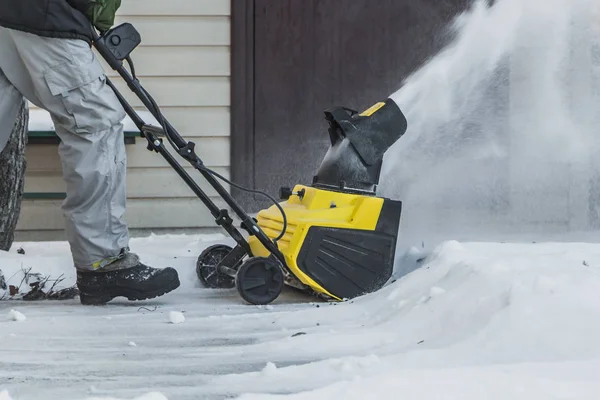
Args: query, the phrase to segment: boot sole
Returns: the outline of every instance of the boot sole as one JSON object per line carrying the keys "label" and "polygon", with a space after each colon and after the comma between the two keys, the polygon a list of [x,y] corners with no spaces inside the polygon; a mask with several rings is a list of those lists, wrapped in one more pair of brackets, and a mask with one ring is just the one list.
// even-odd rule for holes
{"label": "boot sole", "polygon": [[147,292],[141,292],[125,288],[117,289],[111,291],[92,294],[81,292],[79,293],[81,305],[103,305],[118,297],[124,297],[131,301],[138,301],[156,298],[164,295],[176,289],[180,286],[180,281],[178,276],[167,284],[155,291]]}

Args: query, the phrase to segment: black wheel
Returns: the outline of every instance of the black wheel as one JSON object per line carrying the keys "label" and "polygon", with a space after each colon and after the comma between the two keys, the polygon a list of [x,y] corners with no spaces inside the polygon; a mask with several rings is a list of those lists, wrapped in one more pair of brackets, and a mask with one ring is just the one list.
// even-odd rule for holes
{"label": "black wheel", "polygon": [[266,258],[260,257],[254,257],[248,259],[242,264],[237,273],[236,280],[236,287],[240,295],[246,302],[256,305],[263,305],[268,304],[275,300],[280,294],[284,285],[284,277],[281,268],[274,262]]}
{"label": "black wheel", "polygon": [[221,273],[216,269],[218,265],[232,249],[230,246],[219,244],[206,248],[198,257],[196,269],[197,275],[203,285],[209,288],[233,288],[235,285],[235,278],[231,277],[228,275]]}

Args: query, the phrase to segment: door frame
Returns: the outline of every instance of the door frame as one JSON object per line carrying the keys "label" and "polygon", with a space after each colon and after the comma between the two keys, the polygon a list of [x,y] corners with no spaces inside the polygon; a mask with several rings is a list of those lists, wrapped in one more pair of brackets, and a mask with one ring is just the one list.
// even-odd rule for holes
{"label": "door frame", "polygon": [[[255,180],[254,117],[255,113],[254,94],[254,67],[255,63],[254,42],[254,16],[255,4],[254,0],[231,0],[231,82],[230,93],[231,97],[230,106],[230,167],[232,182],[254,190]],[[248,198],[248,194],[231,187],[231,192],[235,199],[244,207],[251,203],[244,200]]]}

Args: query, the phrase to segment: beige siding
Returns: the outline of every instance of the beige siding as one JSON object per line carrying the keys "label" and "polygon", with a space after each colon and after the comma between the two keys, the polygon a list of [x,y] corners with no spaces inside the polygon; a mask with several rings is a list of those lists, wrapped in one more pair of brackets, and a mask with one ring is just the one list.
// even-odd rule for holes
{"label": "beige siding", "polygon": [[[206,164],[224,176],[229,177],[230,89],[230,0],[128,0],[123,3],[116,23],[129,22],[135,25],[142,37],[143,43],[132,55],[140,81],[158,102],[164,114],[186,139],[194,141],[198,152]],[[137,138],[137,144],[127,146],[128,158],[128,210],[126,218],[133,229],[169,229],[213,227],[214,221],[199,201],[159,154],[148,151],[143,138]],[[28,166],[25,185],[27,192],[64,192],[64,184],[61,177],[61,165],[55,145],[30,145],[27,150]],[[24,231],[62,230],[63,222],[60,208],[61,200],[25,200],[18,229]],[[127,88],[118,75],[102,62],[108,74],[128,100],[140,111],[144,111],[142,104]],[[215,191],[207,186],[199,174],[181,162],[202,187],[218,202]]]}
{"label": "beige siding", "polygon": [[[185,185],[181,179],[174,179],[172,171],[162,168],[158,168],[150,170],[143,168],[130,168],[128,172],[128,182],[127,189],[128,197],[142,199],[146,198],[167,199],[178,197],[190,197],[192,193],[189,188]],[[64,192],[65,188],[61,179],[55,172],[34,172],[29,175],[26,185],[26,190],[31,192],[30,188],[34,187],[46,192],[57,191]],[[208,185],[203,180],[199,180],[200,187],[210,195],[215,196],[216,192]],[[220,167],[214,167],[213,170],[218,173],[227,177],[228,173],[226,168]],[[149,171],[153,180],[152,185],[147,184],[148,176]],[[186,168],[188,173],[193,174],[193,168]]]}
{"label": "beige siding", "polygon": [[[131,199],[128,203],[128,214],[127,219],[131,229],[148,229],[149,225],[153,229],[179,229],[214,226],[214,221],[210,215],[204,211],[199,202],[191,198],[173,198],[167,203],[163,200],[158,201],[153,199]],[[64,226],[63,219],[60,209],[61,201],[49,200],[33,200],[26,203],[28,219],[24,224],[25,230],[40,231],[37,224],[44,224],[44,230],[62,230]],[[221,201],[217,199],[217,205],[223,206]]]}
{"label": "beige siding", "polygon": [[[165,77],[146,77],[140,76],[140,80],[146,89],[158,103],[161,108],[166,107],[196,107],[229,106],[229,79],[222,77],[179,77],[175,76]],[[127,89],[126,84],[120,79],[114,82],[117,88],[131,104],[137,107],[142,107],[141,101]],[[203,121],[197,121],[199,125]]]}

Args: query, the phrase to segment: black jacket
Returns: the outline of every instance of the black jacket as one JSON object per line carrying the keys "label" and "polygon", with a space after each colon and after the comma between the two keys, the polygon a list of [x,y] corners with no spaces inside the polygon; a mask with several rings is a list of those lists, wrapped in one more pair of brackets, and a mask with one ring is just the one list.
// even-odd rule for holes
{"label": "black jacket", "polygon": [[40,36],[58,38],[81,39],[91,43],[92,39],[92,29],[89,21],[84,13],[91,4],[93,0],[0,0],[0,26],[35,34]]}

